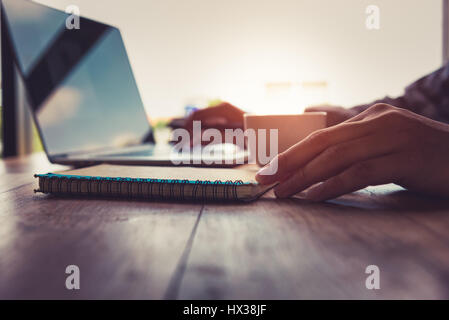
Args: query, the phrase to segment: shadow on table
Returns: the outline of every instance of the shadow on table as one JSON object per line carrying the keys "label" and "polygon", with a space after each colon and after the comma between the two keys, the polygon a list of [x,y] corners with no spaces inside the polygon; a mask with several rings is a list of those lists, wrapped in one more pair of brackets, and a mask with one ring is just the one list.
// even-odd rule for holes
{"label": "shadow on table", "polygon": [[199,204],[228,207],[243,206],[241,207],[264,205],[282,205],[305,207],[320,209],[348,210],[352,209],[371,211],[385,211],[393,210],[398,212],[403,211],[425,212],[439,210],[445,210],[449,212],[449,199],[429,196],[411,192],[399,187],[391,185],[371,187],[324,202],[314,202],[304,199],[302,193],[287,199],[277,199],[272,191],[263,197],[253,202],[230,201],[194,201],[184,200],[152,199],[101,197],[74,196],[52,195],[38,195],[39,201],[52,201],[56,200],[63,201],[96,201],[108,203],[114,202],[118,203],[122,206],[127,203],[131,205],[138,203],[150,203],[154,203],[178,205],[189,204]]}

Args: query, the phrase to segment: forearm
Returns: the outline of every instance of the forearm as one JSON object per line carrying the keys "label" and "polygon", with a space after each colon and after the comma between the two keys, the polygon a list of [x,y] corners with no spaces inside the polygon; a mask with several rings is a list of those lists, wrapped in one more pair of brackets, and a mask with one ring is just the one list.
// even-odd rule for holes
{"label": "forearm", "polygon": [[368,104],[356,106],[351,109],[358,113],[359,113],[365,110],[374,104],[379,103],[384,103],[412,111],[423,116],[442,122],[449,123],[449,64],[414,82],[407,87],[403,96],[395,98],[386,97],[382,99],[374,101]]}

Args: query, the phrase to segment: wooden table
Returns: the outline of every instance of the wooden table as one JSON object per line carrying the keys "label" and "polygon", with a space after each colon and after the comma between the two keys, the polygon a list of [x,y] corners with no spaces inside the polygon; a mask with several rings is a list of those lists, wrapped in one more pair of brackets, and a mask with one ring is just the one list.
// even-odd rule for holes
{"label": "wooden table", "polygon": [[[37,183],[32,175],[62,168],[48,163],[42,154],[0,162],[0,298],[70,298],[219,299],[298,299],[321,298],[329,299],[360,298],[449,298],[449,201],[422,197],[391,186],[371,188],[325,203],[312,203],[296,198],[278,201],[270,194],[252,204],[199,204],[95,199],[87,200],[62,198],[32,193]],[[80,266],[81,290],[66,290],[67,265]],[[377,265],[380,270],[380,290],[368,290],[365,285],[367,265]]]}

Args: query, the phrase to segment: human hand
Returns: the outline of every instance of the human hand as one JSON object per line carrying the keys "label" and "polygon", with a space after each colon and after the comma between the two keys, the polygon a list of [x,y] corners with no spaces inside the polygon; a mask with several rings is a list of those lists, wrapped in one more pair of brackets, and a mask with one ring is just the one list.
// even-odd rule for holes
{"label": "human hand", "polygon": [[[217,129],[221,131],[223,138],[225,129],[243,129],[243,119],[244,111],[238,108],[227,102],[223,102],[215,106],[203,109],[198,110],[194,112],[185,120],[184,127],[186,129],[189,131],[191,137],[193,137],[193,121],[201,121],[201,129],[203,130],[211,128]],[[214,143],[220,143],[220,141],[214,141]]]}
{"label": "human hand", "polygon": [[333,126],[349,119],[357,114],[356,110],[348,109],[339,106],[322,105],[318,106],[314,106],[306,108],[305,112],[327,112],[327,127]]}
{"label": "human hand", "polygon": [[[276,196],[282,198],[288,197],[308,188],[305,198],[315,201],[322,201],[361,189],[367,186],[388,183],[395,183],[409,190],[441,196],[449,196],[449,126],[424,117],[407,110],[398,108],[385,104],[376,104],[358,115],[338,125],[317,131],[307,137],[276,157],[256,175],[256,180],[262,184],[279,183],[275,190]],[[272,175],[264,175],[262,171],[267,172],[276,160],[277,172]]]}
{"label": "human hand", "polygon": [[205,128],[228,129],[243,128],[243,118],[244,112],[238,108],[227,102],[223,102],[215,106],[202,109],[198,110],[194,112],[186,119],[185,128],[187,129],[191,129],[194,121],[201,121],[201,126]]}

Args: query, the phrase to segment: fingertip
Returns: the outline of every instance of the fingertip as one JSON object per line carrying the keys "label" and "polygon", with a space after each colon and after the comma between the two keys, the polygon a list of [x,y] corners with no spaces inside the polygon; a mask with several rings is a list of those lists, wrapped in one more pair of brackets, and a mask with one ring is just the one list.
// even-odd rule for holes
{"label": "fingertip", "polygon": [[325,190],[324,183],[321,183],[309,189],[305,194],[305,199],[316,202],[320,202],[326,200],[326,194]]}
{"label": "fingertip", "polygon": [[269,165],[262,167],[258,172],[257,172],[255,177],[256,181],[260,183],[261,184],[269,184],[275,182],[277,178],[276,175],[272,174],[268,174],[270,173],[270,170]]}
{"label": "fingertip", "polygon": [[282,190],[278,188],[275,188],[274,191],[274,193],[276,197],[277,198],[281,199],[289,197],[288,196],[288,194],[287,194]]}
{"label": "fingertip", "polygon": [[270,181],[268,176],[262,175],[258,173],[256,173],[255,179],[258,183],[263,184],[268,184],[269,182]]}

